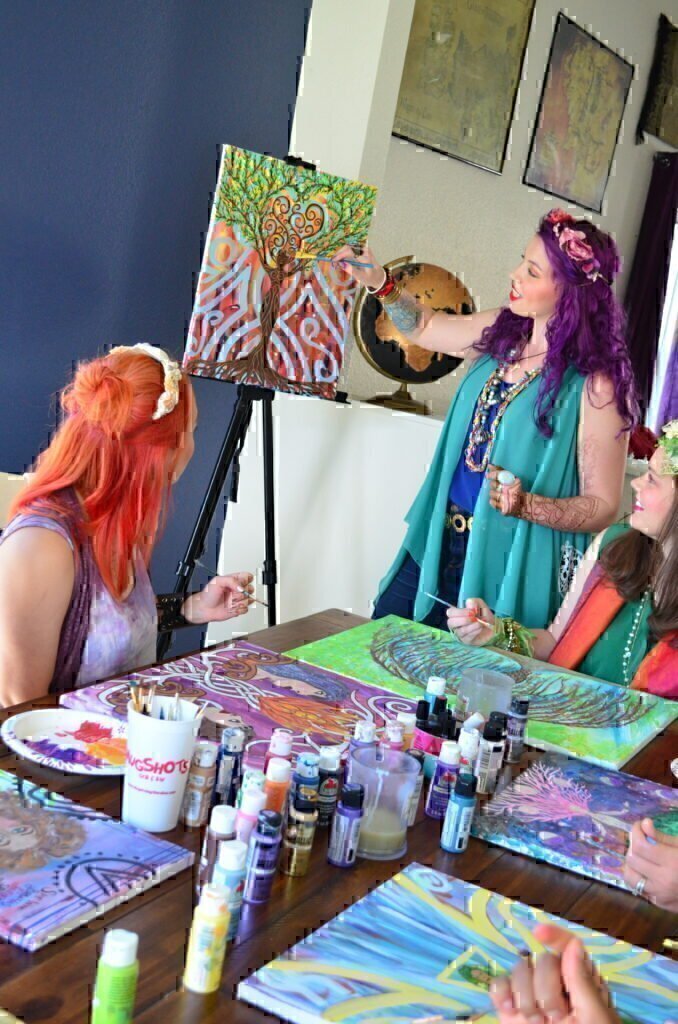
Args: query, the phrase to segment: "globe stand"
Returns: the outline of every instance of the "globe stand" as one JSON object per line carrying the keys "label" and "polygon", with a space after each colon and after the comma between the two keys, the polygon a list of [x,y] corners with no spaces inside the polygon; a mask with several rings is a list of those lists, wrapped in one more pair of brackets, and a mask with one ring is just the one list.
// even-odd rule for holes
{"label": "globe stand", "polygon": [[409,392],[407,384],[401,383],[398,389],[390,395],[378,395],[366,401],[368,404],[372,404],[400,411],[412,413],[420,415],[430,415],[431,411],[427,405],[414,399]]}

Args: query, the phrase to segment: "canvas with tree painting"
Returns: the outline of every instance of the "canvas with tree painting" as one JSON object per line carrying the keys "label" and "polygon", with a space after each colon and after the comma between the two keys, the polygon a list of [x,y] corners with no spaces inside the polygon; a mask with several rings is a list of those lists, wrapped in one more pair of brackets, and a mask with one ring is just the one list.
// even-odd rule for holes
{"label": "canvas with tree painting", "polygon": [[364,246],[377,192],[374,187],[225,145],[183,364],[191,374],[296,393],[333,398],[344,357],[344,350],[357,285],[344,269],[330,260],[343,245]]}
{"label": "canvas with tree painting", "polygon": [[620,772],[607,771],[585,763],[550,754],[533,764],[487,804],[475,818],[472,834],[487,841],[587,876],[624,888],[622,869],[628,845],[629,834],[634,822],[645,817],[653,818],[658,829],[673,833],[678,825],[678,793],[670,788]]}

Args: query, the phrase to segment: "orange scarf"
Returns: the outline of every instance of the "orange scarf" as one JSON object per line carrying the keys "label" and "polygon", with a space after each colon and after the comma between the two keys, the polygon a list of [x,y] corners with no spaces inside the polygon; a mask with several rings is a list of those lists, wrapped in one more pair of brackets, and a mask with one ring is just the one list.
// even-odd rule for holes
{"label": "orange scarf", "polygon": [[[600,565],[595,565],[571,617],[548,659],[548,663],[574,671],[617,615],[625,602],[605,575]],[[664,697],[678,698],[678,649],[670,645],[678,639],[678,633],[673,633],[661,639],[644,658],[631,684],[631,688],[642,690]]]}

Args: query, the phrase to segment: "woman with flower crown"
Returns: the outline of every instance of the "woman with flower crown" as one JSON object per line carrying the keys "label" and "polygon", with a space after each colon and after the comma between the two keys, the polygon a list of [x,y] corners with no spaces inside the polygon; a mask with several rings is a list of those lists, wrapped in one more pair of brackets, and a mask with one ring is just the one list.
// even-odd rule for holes
{"label": "woman with flower crown", "polygon": [[464,643],[510,647],[554,665],[678,700],[678,419],[667,425],[643,476],[633,480],[634,504],[628,525],[615,525],[598,535],[582,560],[563,604],[547,629],[527,629],[515,622],[496,618],[483,600],[469,598],[464,608],[451,607],[447,612],[448,625]]}
{"label": "woman with flower crown", "polygon": [[430,470],[407,516],[408,528],[404,543],[381,586],[374,613],[377,618],[390,613],[445,627],[445,603],[456,606],[470,596],[479,596],[498,614],[545,626],[554,617],[591,534],[606,528],[616,520],[622,492],[629,433],[637,418],[634,382],[623,333],[623,315],[610,287],[620,265],[615,242],[586,219],[576,220],[560,209],[545,215],[512,275],[508,306],[465,316],[433,311],[405,292],[367,249],[357,258],[346,248],[334,256],[361,283],[378,296],[397,328],[418,346],[464,358],[470,364],[451,405]]}
{"label": "woman with flower crown", "polygon": [[192,388],[178,364],[159,348],[144,344],[115,348],[106,356],[81,365],[61,399],[66,417],[10,510],[13,517],[0,537],[0,705],[6,706],[130,671],[155,660],[157,631],[227,619],[245,612],[250,601],[252,575],[244,573],[214,578],[202,592],[190,596],[154,595],[148,575],[150,557],[167,508],[172,483],[178,479],[193,454],[197,410]]}

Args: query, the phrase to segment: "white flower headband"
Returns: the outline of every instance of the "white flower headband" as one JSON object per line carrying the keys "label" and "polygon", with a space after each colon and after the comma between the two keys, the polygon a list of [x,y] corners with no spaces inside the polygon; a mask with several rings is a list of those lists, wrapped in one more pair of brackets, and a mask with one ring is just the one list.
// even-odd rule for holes
{"label": "white flower headband", "polygon": [[663,450],[665,454],[668,467],[667,475],[678,475],[678,418],[666,424],[663,428],[663,436],[659,439],[658,444]]}
{"label": "white flower headband", "polygon": [[166,352],[158,347],[145,343],[139,343],[133,346],[120,346],[112,348],[108,355],[119,353],[139,351],[160,363],[164,371],[164,389],[157,402],[156,408],[152,416],[152,420],[158,420],[173,411],[179,400],[179,386],[182,376],[182,370],[178,363],[170,358]]}

